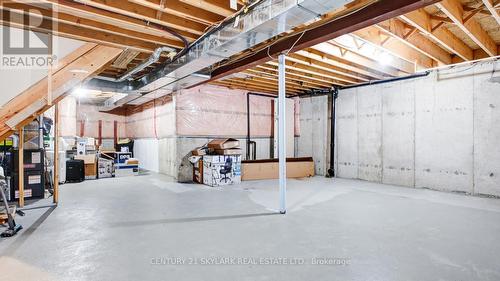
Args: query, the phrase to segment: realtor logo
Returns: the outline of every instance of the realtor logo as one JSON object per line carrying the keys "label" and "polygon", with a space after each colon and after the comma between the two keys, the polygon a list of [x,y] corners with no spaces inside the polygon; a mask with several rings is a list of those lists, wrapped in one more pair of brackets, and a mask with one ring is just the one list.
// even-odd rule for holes
{"label": "realtor logo", "polygon": [[52,55],[53,51],[53,37],[52,35],[55,31],[55,25],[52,19],[54,15],[53,5],[36,1],[0,1],[0,13],[1,19],[4,24],[2,27],[2,49],[0,53],[1,57],[1,68],[48,68],[54,64],[56,57]]}

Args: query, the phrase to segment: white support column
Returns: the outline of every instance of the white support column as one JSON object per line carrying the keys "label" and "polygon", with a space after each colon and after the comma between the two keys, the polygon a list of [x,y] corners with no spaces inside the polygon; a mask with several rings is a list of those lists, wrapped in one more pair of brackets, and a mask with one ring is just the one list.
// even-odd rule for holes
{"label": "white support column", "polygon": [[278,58],[279,66],[279,81],[278,112],[279,119],[278,128],[278,142],[279,164],[279,182],[280,204],[280,213],[285,215],[286,211],[286,184],[287,180],[286,173],[286,152],[287,152],[285,135],[286,125],[286,100],[285,69],[285,55],[281,54]]}

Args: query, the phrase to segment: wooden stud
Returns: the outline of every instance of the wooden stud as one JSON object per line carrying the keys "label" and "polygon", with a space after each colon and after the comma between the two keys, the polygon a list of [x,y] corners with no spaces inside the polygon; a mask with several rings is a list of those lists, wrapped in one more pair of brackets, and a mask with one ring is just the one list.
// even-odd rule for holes
{"label": "wooden stud", "polygon": [[[54,72],[52,76],[52,91],[59,94],[54,95],[54,103],[61,99],[74,87],[93,74],[120,54],[123,50],[104,46],[97,46],[94,44],[88,43],[61,60],[60,66]],[[0,108],[0,136],[4,137],[11,130],[5,122],[23,110],[30,104],[45,98],[47,91],[47,77],[40,81],[28,89],[11,100],[6,104]],[[32,116],[23,121],[19,125],[29,123],[36,116],[47,110],[50,106],[46,105]],[[73,69],[86,70],[78,73],[72,72]]]}
{"label": "wooden stud", "polygon": [[118,123],[115,119],[114,124],[114,146],[115,148],[118,143]]}
{"label": "wooden stud", "polygon": [[53,181],[54,185],[53,190],[53,203],[57,204],[59,201],[59,168],[60,170],[59,163],[60,159],[59,158],[59,136],[60,130],[59,126],[61,125],[59,123],[60,119],[59,104],[60,103],[56,102],[54,108],[54,144],[54,170]]}
{"label": "wooden stud", "polygon": [[20,208],[23,208],[25,204],[24,195],[25,197],[24,186],[24,130],[25,129],[21,128],[18,131],[19,137],[18,158],[18,203]]}

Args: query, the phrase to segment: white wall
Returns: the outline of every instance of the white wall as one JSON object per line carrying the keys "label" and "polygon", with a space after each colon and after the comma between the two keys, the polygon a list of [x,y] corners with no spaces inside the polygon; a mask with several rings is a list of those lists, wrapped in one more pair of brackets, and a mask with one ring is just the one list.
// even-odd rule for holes
{"label": "white wall", "polygon": [[500,76],[499,72],[493,73],[494,69],[500,69],[500,62],[483,62],[472,67],[466,66],[432,72],[428,77],[416,79],[342,90],[337,101],[336,160],[337,176],[345,178],[354,178],[383,183],[448,191],[500,196],[500,97],[500,83],[490,82],[492,76]]}
{"label": "white wall", "polygon": [[159,139],[149,138],[147,139],[134,139],[134,158],[139,159],[139,166],[144,169],[156,172],[159,172]]}

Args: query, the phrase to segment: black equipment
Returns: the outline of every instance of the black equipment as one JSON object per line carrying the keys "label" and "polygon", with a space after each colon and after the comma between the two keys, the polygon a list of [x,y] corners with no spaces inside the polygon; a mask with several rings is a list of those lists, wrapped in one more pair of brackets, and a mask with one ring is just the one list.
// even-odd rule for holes
{"label": "black equipment", "polygon": [[[42,171],[34,171],[24,170],[24,197],[31,199],[43,199],[45,196],[45,181],[43,169]],[[10,194],[9,198],[11,202],[19,198],[19,177],[18,173],[13,173],[10,179],[11,183],[10,188]]]}
{"label": "black equipment", "polygon": [[66,162],[66,182],[80,182],[84,181],[85,177],[84,165],[84,161],[82,160],[69,160],[67,161]]}
{"label": "black equipment", "polygon": [[[25,198],[35,199],[44,198],[45,196],[45,181],[44,168],[45,154],[43,149],[25,149],[23,158],[24,166],[24,192]],[[19,188],[19,167],[18,163],[19,159],[19,151],[15,149],[7,153],[6,175],[10,177],[10,189],[8,198],[11,202],[19,198],[18,190]]]}

